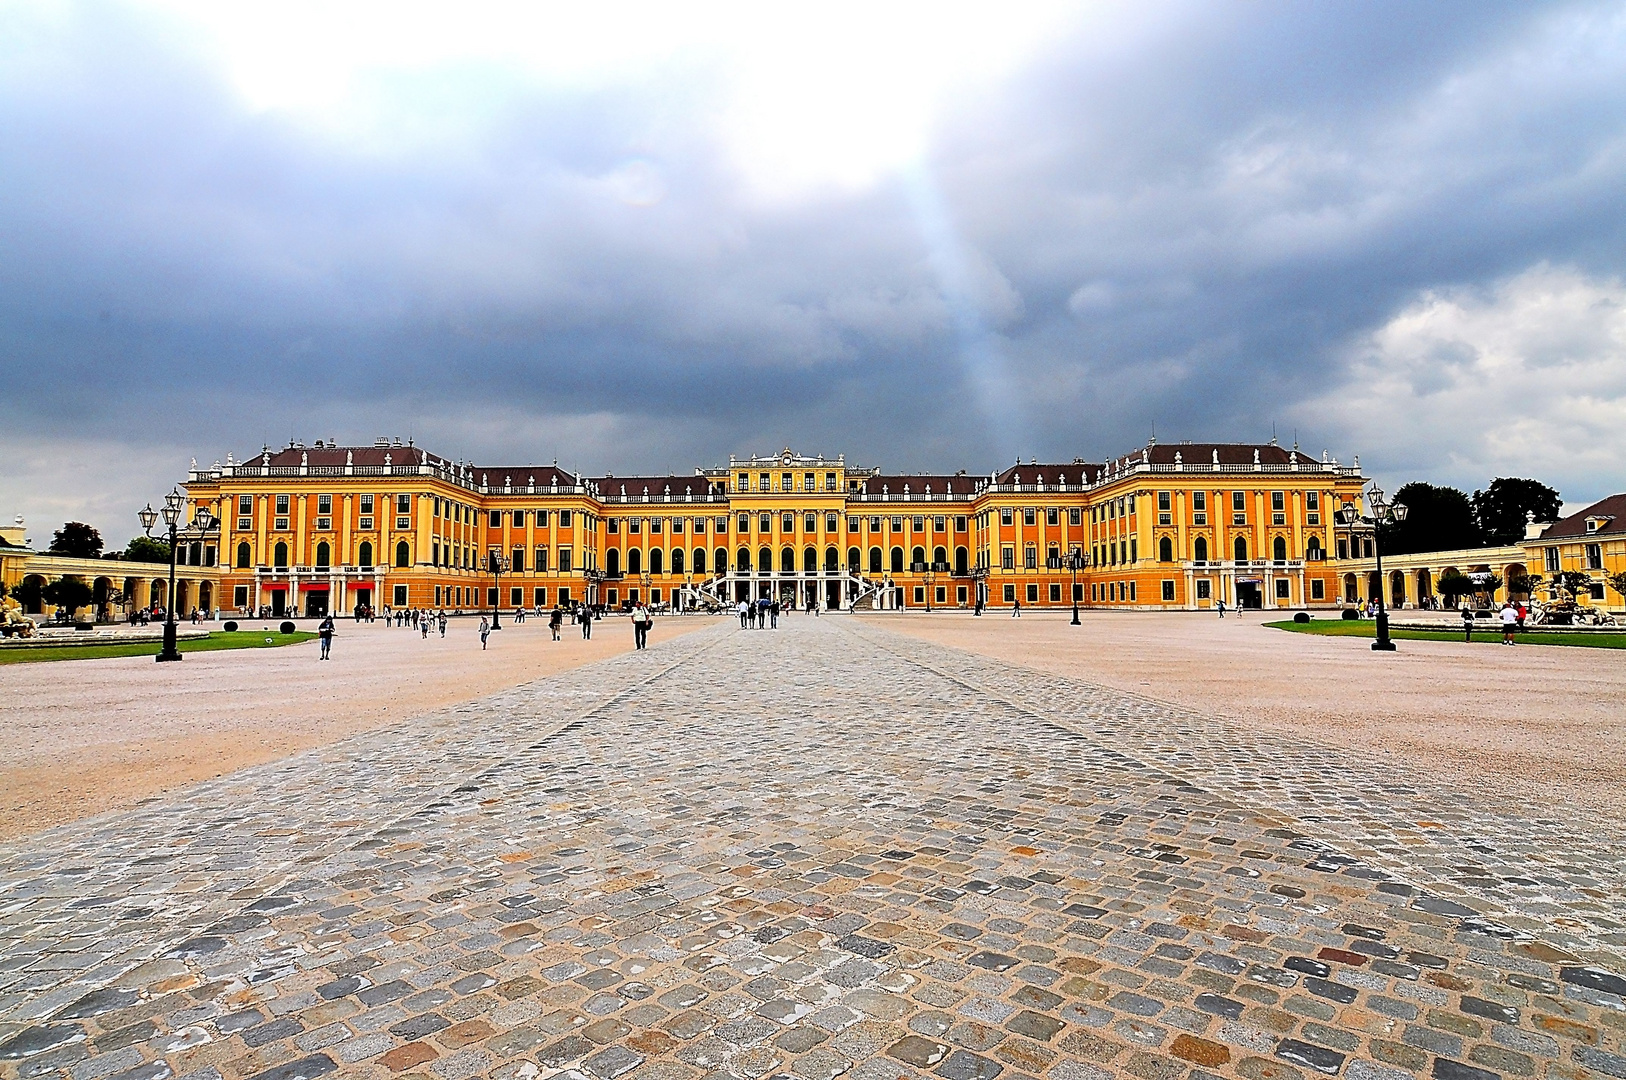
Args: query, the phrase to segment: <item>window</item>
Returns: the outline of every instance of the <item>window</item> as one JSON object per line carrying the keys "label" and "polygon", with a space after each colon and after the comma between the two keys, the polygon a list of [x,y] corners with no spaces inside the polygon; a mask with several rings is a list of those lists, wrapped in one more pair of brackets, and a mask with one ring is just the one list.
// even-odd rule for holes
{"label": "window", "polygon": [[572,511],[567,509],[562,509],[558,511],[558,526],[561,528],[568,528],[572,527]]}
{"label": "window", "polygon": [[1015,599],[1015,588],[1014,584],[1006,584],[1003,588],[1003,599],[1006,604],[1014,603]]}
{"label": "window", "polygon": [[759,489],[762,493],[771,491],[771,473],[764,472],[759,474]]}
{"label": "window", "polygon": [[772,528],[772,514],[764,512],[759,515],[758,525],[760,533],[765,534],[770,533]]}
{"label": "window", "polygon": [[706,550],[703,548],[696,548],[693,552],[692,564],[694,573],[703,574],[706,572],[707,561]]}
{"label": "window", "polygon": [[1319,537],[1311,536],[1308,541],[1305,556],[1307,561],[1320,561],[1324,559],[1324,554]]}
{"label": "window", "polygon": [[525,549],[516,547],[512,549],[510,571],[514,573],[523,573],[525,569],[525,558],[526,554]]}
{"label": "window", "polygon": [[558,571],[561,573],[570,573],[573,569],[572,549],[568,547],[560,547],[558,554]]}
{"label": "window", "polygon": [[1007,545],[1002,547],[1001,564],[1002,569],[1007,570],[1013,570],[1015,567],[1015,550],[1013,546]]}
{"label": "window", "polygon": [[1206,492],[1192,492],[1193,520],[1195,525],[1205,525],[1207,519],[1206,508],[1207,510]]}
{"label": "window", "polygon": [[[727,556],[727,552],[725,548],[717,548],[714,552],[714,558],[713,565],[715,573],[721,574],[726,572],[728,564]],[[701,570],[705,568],[697,561],[697,570]]]}
{"label": "window", "polygon": [[654,575],[659,575],[664,573],[664,561],[663,550],[659,548],[655,548],[650,551],[649,556],[649,572]]}
{"label": "window", "polygon": [[493,510],[488,512],[488,527],[495,529],[501,528],[502,523],[502,512]]}
{"label": "window", "polygon": [[[964,516],[956,516],[954,519],[954,528],[956,532],[965,532],[967,529],[967,518]],[[1076,519],[1073,524],[1077,524]]]}
{"label": "window", "polygon": [[1281,563],[1287,561],[1287,545],[1285,537],[1276,537],[1273,542],[1273,548],[1272,557],[1275,562]]}
{"label": "window", "polygon": [[546,596],[547,591],[546,588],[538,587],[533,590],[533,605],[537,608],[545,607],[547,603]]}
{"label": "window", "polygon": [[1129,542],[1129,548],[1128,561],[1133,562],[1138,562],[1138,538],[1131,538]]}
{"label": "window", "polygon": [[1165,602],[1171,602],[1175,600],[1175,581],[1166,579],[1161,581],[1161,599]]}
{"label": "window", "polygon": [[1544,550],[1544,567],[1547,572],[1556,573],[1560,570],[1560,559],[1558,547],[1549,547]]}
{"label": "window", "polygon": [[607,524],[607,534],[619,534],[621,519],[617,518],[609,518]]}
{"label": "window", "polygon": [[1277,578],[1275,582],[1275,595],[1278,600],[1290,600],[1290,580],[1285,578]]}
{"label": "window", "polygon": [[1604,584],[1595,582],[1588,585],[1590,598],[1595,601],[1601,601],[1605,599]]}
{"label": "window", "polygon": [[794,491],[793,476],[791,473],[786,472],[781,475],[781,490],[787,492]]}
{"label": "window", "polygon": [[672,528],[671,530],[673,534],[682,534],[685,529],[685,519],[681,518],[676,518],[672,520]]}
{"label": "window", "polygon": [[395,585],[393,588],[393,604],[397,607],[406,607],[408,600],[408,591],[406,585]]}
{"label": "window", "polygon": [[540,573],[547,572],[549,565],[549,548],[546,546],[540,546],[535,549],[534,556],[534,571]]}
{"label": "window", "polygon": [[871,516],[869,526],[872,531],[879,531],[882,527],[882,519],[879,517],[875,517]]}
{"label": "window", "polygon": [[1349,557],[1349,548],[1348,541],[1344,538],[1337,539],[1337,558],[1341,560],[1347,560]]}
{"label": "window", "polygon": [[1024,549],[1024,569],[1037,569],[1037,550],[1036,546],[1032,544],[1027,544]]}
{"label": "window", "polygon": [[1194,561],[1205,564],[1208,560],[1208,546],[1206,538],[1199,537],[1194,541],[1193,550],[1193,555]]}
{"label": "window", "polygon": [[838,527],[838,515],[834,512],[827,512],[825,516],[825,528],[827,532],[835,532]]}
{"label": "window", "polygon": [[[1603,567],[1600,544],[1593,543],[1585,545],[1586,570],[1601,570]],[[1602,597],[1594,597],[1600,599]]]}
{"label": "window", "polygon": [[849,534],[858,534],[861,530],[860,519],[856,517],[850,517],[848,520],[848,530]]}
{"label": "window", "polygon": [[1034,604],[1038,602],[1038,585],[1035,583],[1029,583],[1026,588],[1026,599],[1029,604]]}
{"label": "window", "polygon": [[628,531],[632,534],[642,534],[643,519],[639,518],[633,518],[628,520]]}
{"label": "window", "polygon": [[1247,554],[1247,540],[1243,537],[1237,537],[1234,544],[1234,558],[1236,562],[1240,563],[1248,561]]}
{"label": "window", "polygon": [[1061,587],[1059,583],[1051,583],[1049,586],[1049,602],[1058,604],[1061,600]]}
{"label": "window", "polygon": [[1167,491],[1160,491],[1158,494],[1158,511],[1170,511],[1172,495]]}
{"label": "window", "polygon": [[1162,537],[1159,542],[1159,561],[1164,562],[1173,562],[1173,548],[1172,539],[1168,537]]}
{"label": "window", "polygon": [[290,513],[290,496],[285,494],[275,495],[275,511],[277,515],[286,515]]}
{"label": "window", "polygon": [[1128,597],[1131,602],[1137,601],[1137,583],[1133,581],[1128,583]]}
{"label": "window", "polygon": [[1059,524],[1059,511],[1055,508],[1048,508],[1046,511],[1046,524],[1050,526],[1055,526]]}
{"label": "window", "polygon": [[684,551],[680,548],[672,550],[671,557],[671,572],[674,574],[680,574],[684,573]]}
{"label": "window", "polygon": [[627,551],[626,555],[627,561],[627,573],[630,575],[636,575],[642,573],[642,553],[640,549],[634,548]]}
{"label": "window", "polygon": [[1196,597],[1200,600],[1206,600],[1211,599],[1211,582],[1207,579],[1199,579],[1195,582],[1196,588]]}
{"label": "window", "polygon": [[549,512],[544,509],[535,511],[535,524],[537,528],[548,528]]}
{"label": "window", "polygon": [[1310,580],[1311,599],[1319,601],[1325,599],[1325,584],[1324,580],[1318,578]]}
{"label": "window", "polygon": [[315,555],[315,566],[320,569],[325,569],[329,567],[331,562],[331,548],[327,542],[323,541],[316,546]]}
{"label": "window", "polygon": [[1006,507],[1001,509],[1000,513],[1002,525],[1011,525],[1013,521],[1013,512],[1012,508]]}
{"label": "window", "polygon": [[650,534],[660,534],[663,532],[664,522],[665,519],[658,518],[650,519]]}
{"label": "window", "polygon": [[847,567],[850,573],[859,573],[861,566],[861,553],[859,547],[849,547],[847,554]]}
{"label": "window", "polygon": [[959,606],[964,607],[967,603],[967,587],[962,585],[956,588],[956,600]]}
{"label": "window", "polygon": [[904,553],[902,547],[892,547],[890,554],[891,573],[899,573],[903,572],[904,566]]}
{"label": "window", "polygon": [[964,576],[969,572],[968,559],[968,550],[963,546],[958,546],[955,550],[955,564],[954,573],[958,576]]}
{"label": "window", "polygon": [[557,603],[561,605],[569,605],[572,598],[572,590],[568,587],[560,587],[557,591]]}
{"label": "window", "polygon": [[1023,522],[1024,526],[1033,526],[1036,522],[1036,516],[1034,508],[1023,508]]}
{"label": "window", "polygon": [[740,573],[749,573],[751,570],[751,556],[749,550],[743,547],[737,550],[736,559],[736,571]]}
{"label": "window", "polygon": [[816,490],[816,476],[811,471],[803,474],[803,490],[811,492]]}
{"label": "window", "polygon": [[1241,525],[1246,523],[1245,491],[1232,491],[1233,524]]}
{"label": "window", "polygon": [[248,543],[245,542],[237,544],[235,564],[236,568],[245,569],[250,567],[251,559],[251,549]]}
{"label": "window", "polygon": [[[792,513],[786,512],[781,515],[781,528],[784,533],[791,533],[794,529],[794,517]],[[808,513],[804,515],[804,530],[811,532],[816,529],[816,514]]]}
{"label": "window", "polygon": [[742,472],[737,475],[737,491],[746,492],[750,490],[750,478],[749,473]]}
{"label": "window", "polygon": [[408,494],[400,494],[396,496],[396,510],[398,514],[409,514],[411,511],[411,496]]}

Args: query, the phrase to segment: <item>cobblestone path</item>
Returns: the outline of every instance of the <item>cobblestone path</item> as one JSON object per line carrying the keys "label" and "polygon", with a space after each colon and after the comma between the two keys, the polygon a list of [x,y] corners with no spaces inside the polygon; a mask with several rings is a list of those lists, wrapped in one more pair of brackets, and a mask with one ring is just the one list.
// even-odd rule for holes
{"label": "cobblestone path", "polygon": [[720,625],[661,645],[0,848],[0,1076],[99,1078],[393,1076],[677,1080],[769,1077],[974,1080],[1348,1076],[1356,1080],[1626,1077],[1625,844],[1586,822],[1550,821],[1407,782],[1403,765],[1256,737],[1186,710],[937,648],[849,618],[802,619],[773,634]]}

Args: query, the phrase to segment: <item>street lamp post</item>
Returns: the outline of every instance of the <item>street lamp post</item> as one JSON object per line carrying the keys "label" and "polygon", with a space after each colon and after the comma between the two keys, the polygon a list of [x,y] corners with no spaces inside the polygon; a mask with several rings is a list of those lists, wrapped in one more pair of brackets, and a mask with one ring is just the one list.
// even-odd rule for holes
{"label": "street lamp post", "polygon": [[500,574],[508,569],[507,559],[499,553],[493,551],[487,555],[487,568],[493,577],[493,612],[491,630],[496,631],[501,630],[500,619],[501,598],[500,585]]}
{"label": "street lamp post", "polygon": [[[137,514],[146,535],[150,535],[161,514],[166,527],[171,554],[162,649],[156,657],[157,662],[181,661],[182,657],[177,648],[177,628],[175,613],[177,534],[184,498],[176,488],[165,497],[162,511],[156,511],[148,504]],[[199,506],[193,520],[204,532],[212,525],[213,517],[208,507]]]}
{"label": "street lamp post", "polygon": [[1373,539],[1376,566],[1378,610],[1376,621],[1376,639],[1371,647],[1375,651],[1395,651],[1396,647],[1389,634],[1386,597],[1387,583],[1382,572],[1380,527],[1384,525],[1405,522],[1409,511],[1405,504],[1386,502],[1384,492],[1374,484],[1367,496],[1367,504],[1372,512],[1370,517],[1363,517],[1351,501],[1346,501],[1338,512],[1338,517],[1342,524],[1351,528],[1358,522],[1369,522],[1374,526]]}
{"label": "street lamp post", "polygon": [[936,564],[929,564],[923,575],[923,581],[925,586],[926,608],[928,614],[932,612],[932,601],[933,587],[935,580],[935,568]]}
{"label": "street lamp post", "polygon": [[1079,604],[1080,590],[1078,580],[1078,575],[1083,566],[1083,555],[1080,548],[1075,547],[1070,551],[1067,561],[1072,574],[1072,614],[1071,625],[1077,626],[1081,624],[1079,613]]}

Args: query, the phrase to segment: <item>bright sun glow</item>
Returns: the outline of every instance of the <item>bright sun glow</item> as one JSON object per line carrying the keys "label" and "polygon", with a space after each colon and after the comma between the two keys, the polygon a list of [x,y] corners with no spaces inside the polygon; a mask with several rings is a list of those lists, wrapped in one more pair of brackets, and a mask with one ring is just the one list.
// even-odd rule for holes
{"label": "bright sun glow", "polygon": [[860,186],[919,158],[945,99],[1010,71],[1044,45],[1078,9],[1063,4],[833,3],[814,5],[623,3],[322,3],[300,0],[263,4],[153,0],[179,36],[195,35],[253,109],[288,113],[370,141],[401,136],[403,116],[430,97],[476,108],[485,96],[510,92],[515,79],[544,88],[589,89],[646,83],[671,70],[703,71],[722,98],[702,103],[746,179],[762,193],[828,185]]}

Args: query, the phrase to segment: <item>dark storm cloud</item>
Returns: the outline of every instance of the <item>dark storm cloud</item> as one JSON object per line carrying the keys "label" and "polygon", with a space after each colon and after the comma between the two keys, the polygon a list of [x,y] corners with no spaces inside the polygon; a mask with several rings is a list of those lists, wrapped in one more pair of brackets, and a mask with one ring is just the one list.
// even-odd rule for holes
{"label": "dark storm cloud", "polygon": [[[1353,347],[1434,288],[1488,286],[1547,262],[1605,282],[1622,274],[1626,109],[1621,5],[1392,4],[1260,8],[1174,5],[1079,25],[1011,76],[948,100],[921,165],[865,186],[764,201],[739,177],[710,122],[723,88],[702,62],[675,62],[606,88],[548,90],[496,70],[457,74],[478,93],[424,105],[423,131],[384,144],[247,107],[208,58],[123,7],[79,8],[15,48],[29,63],[0,76],[0,404],[15,439],[109,434],[211,457],[292,436],[358,438],[409,428],[442,451],[508,460],[557,453],[583,469],[679,467],[788,443],[900,468],[993,467],[1009,453],[1099,457],[1139,443],[1155,423],[1161,437],[1266,437],[1273,421],[1346,454],[1377,449],[1336,444],[1356,431],[1326,400],[1355,366]],[[1400,451],[1385,466],[1428,476],[1433,465]],[[1011,392],[991,405],[990,374]]]}

